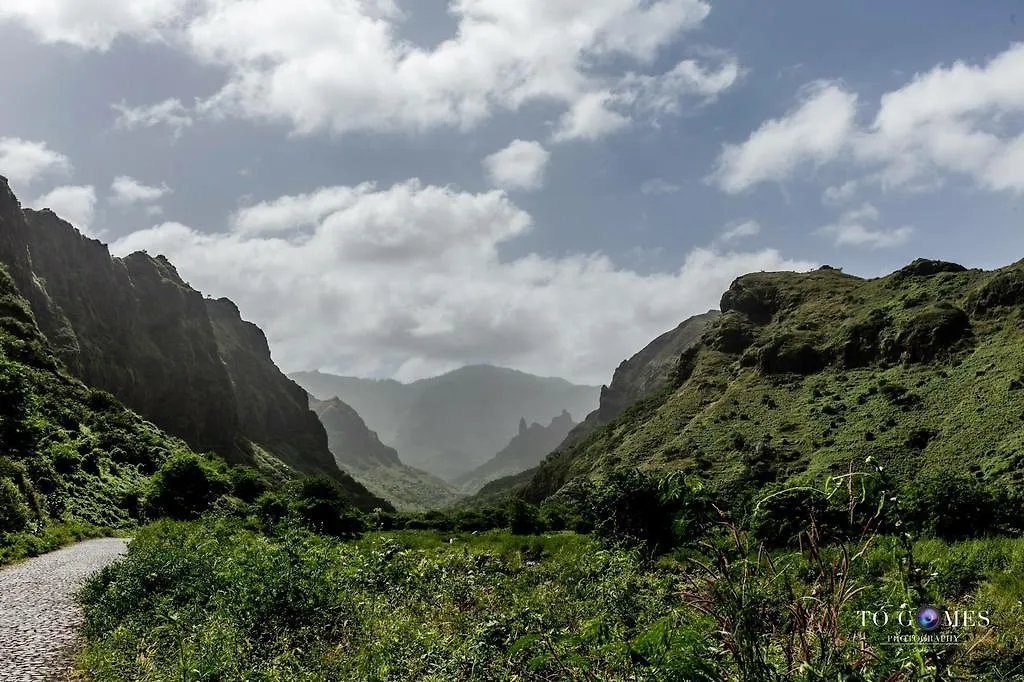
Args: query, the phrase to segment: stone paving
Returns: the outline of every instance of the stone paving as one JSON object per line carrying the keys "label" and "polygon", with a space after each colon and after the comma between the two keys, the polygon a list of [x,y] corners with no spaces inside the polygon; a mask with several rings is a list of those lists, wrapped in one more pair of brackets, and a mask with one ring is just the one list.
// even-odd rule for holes
{"label": "stone paving", "polygon": [[0,569],[0,682],[28,682],[65,679],[70,669],[70,661],[82,615],[74,599],[75,590],[87,576],[115,560],[126,548],[127,540],[104,538],[79,543],[4,569]]}

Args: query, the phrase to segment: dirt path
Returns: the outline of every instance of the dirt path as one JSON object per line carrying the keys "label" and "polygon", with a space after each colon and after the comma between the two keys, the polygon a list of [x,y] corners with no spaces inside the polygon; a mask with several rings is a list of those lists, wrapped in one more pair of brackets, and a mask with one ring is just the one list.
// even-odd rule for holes
{"label": "dirt path", "polygon": [[0,682],[26,682],[40,680],[61,680],[69,670],[69,658],[82,617],[80,610],[74,601],[75,590],[87,576],[110,563],[125,551],[127,543],[124,539],[96,539],[70,546],[5,569],[0,569]]}

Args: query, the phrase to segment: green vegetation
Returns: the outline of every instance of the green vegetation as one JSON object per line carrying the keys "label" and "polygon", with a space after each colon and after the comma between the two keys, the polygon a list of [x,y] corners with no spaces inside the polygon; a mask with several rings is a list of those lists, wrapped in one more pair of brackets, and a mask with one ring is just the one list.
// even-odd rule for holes
{"label": "green vegetation", "polygon": [[888,469],[901,486],[922,475],[980,477],[1017,489],[1024,481],[1024,299],[1020,295],[1024,261],[991,273],[935,261],[918,261],[887,277],[867,281],[830,268],[807,273],[755,273],[739,278],[722,298],[723,314],[711,324],[700,342],[681,355],[674,385],[629,407],[610,424],[585,440],[548,457],[530,482],[509,481],[535,503],[547,498],[575,476],[601,477],[622,464],[653,470],[700,472],[737,505],[748,504],[766,482],[794,488],[844,471],[869,455]]}
{"label": "green vegetation", "polygon": [[[94,680],[282,680],[305,679],[415,680],[596,679],[639,680],[994,680],[1023,662],[1024,540],[993,535],[959,542],[878,532],[884,524],[899,525],[907,502],[889,496],[885,474],[848,474],[810,492],[819,510],[847,509],[846,515],[819,514],[814,507],[776,504],[769,515],[789,523],[801,540],[770,549],[751,532],[714,512],[721,500],[710,499],[701,482],[676,476],[660,478],[619,470],[609,480],[566,493],[539,508],[517,499],[502,510],[478,510],[478,520],[513,530],[408,530],[416,525],[459,526],[468,516],[374,514],[361,518],[368,532],[334,533],[322,522],[336,514],[315,503],[297,502],[276,519],[266,517],[267,494],[253,507],[240,506],[192,523],[161,521],[140,531],[124,559],[96,575],[82,590],[88,642],[79,665]],[[951,611],[985,611],[991,627],[963,629],[957,644],[887,646],[887,636],[909,632],[895,623],[875,628],[860,615],[885,609],[894,613],[930,603]],[[589,535],[549,530],[556,517],[595,532]],[[757,504],[786,499],[790,491],[764,492]],[[328,497],[317,482],[301,491],[317,500]],[[379,530],[402,523],[407,530]]]}

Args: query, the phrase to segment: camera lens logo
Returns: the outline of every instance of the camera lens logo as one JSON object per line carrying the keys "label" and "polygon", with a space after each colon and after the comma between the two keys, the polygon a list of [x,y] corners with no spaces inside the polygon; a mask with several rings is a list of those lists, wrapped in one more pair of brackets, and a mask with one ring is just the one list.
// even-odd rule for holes
{"label": "camera lens logo", "polygon": [[916,619],[919,626],[922,630],[929,631],[935,630],[939,626],[941,619],[939,612],[934,608],[930,606],[924,606],[919,609]]}

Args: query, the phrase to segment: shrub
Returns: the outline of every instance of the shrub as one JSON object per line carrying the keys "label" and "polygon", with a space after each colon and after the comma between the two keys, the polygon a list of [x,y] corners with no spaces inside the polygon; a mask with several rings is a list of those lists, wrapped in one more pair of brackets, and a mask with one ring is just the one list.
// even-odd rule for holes
{"label": "shrub", "polygon": [[248,503],[253,503],[268,489],[269,485],[265,478],[256,470],[250,467],[239,466],[231,468],[229,475],[234,496]]}
{"label": "shrub", "polygon": [[7,533],[15,533],[24,529],[27,525],[30,518],[30,513],[24,497],[16,484],[10,478],[0,478],[0,534]]}
{"label": "shrub", "polygon": [[197,455],[188,454],[175,457],[164,463],[157,471],[152,480],[145,507],[148,514],[153,517],[166,516],[174,519],[183,520],[196,518],[209,509],[215,500],[230,489],[230,484],[212,465]]}
{"label": "shrub", "polygon": [[997,497],[994,491],[974,476],[942,473],[919,478],[906,488],[901,505],[907,522],[915,532],[947,539],[960,539],[990,534],[995,528],[1000,516]]}
{"label": "shrub", "polygon": [[513,497],[509,502],[508,509],[509,528],[513,534],[522,535],[536,534],[542,531],[539,512],[537,507],[517,497]]}
{"label": "shrub", "polygon": [[352,508],[339,485],[325,476],[306,478],[299,482],[294,508],[299,518],[307,528],[316,532],[343,538],[355,537],[366,531],[366,525],[359,513]]}

